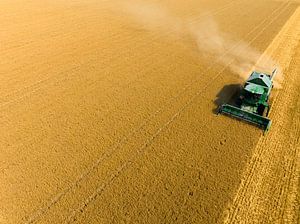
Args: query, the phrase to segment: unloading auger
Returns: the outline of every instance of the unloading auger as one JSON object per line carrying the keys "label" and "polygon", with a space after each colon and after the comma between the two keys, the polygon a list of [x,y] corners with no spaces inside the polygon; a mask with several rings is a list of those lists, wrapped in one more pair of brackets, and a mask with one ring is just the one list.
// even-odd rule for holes
{"label": "unloading auger", "polygon": [[274,78],[277,73],[277,68],[270,74],[254,71],[245,83],[243,88],[237,101],[237,105],[224,104],[219,107],[218,113],[226,114],[239,119],[247,121],[260,127],[267,131],[269,130],[271,125],[271,121],[268,116],[270,110],[269,99],[270,93],[273,87],[273,82]]}

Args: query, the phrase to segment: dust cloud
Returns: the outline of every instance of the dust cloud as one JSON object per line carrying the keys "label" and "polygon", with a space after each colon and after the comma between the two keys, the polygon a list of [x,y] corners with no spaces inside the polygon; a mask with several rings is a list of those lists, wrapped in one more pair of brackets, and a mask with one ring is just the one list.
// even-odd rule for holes
{"label": "dust cloud", "polygon": [[128,1],[119,3],[123,11],[133,18],[140,27],[147,30],[160,32],[161,34],[176,37],[184,37],[189,36],[196,44],[200,53],[214,55],[216,62],[229,67],[232,72],[238,75],[244,81],[249,77],[249,73],[254,69],[263,72],[271,73],[274,68],[277,68],[278,72],[276,78],[275,87],[280,88],[280,83],[282,78],[279,65],[267,55],[260,52],[254,48],[248,43],[242,40],[233,38],[231,35],[222,31],[212,16],[207,13],[200,15],[200,21],[194,21],[190,19],[186,19],[180,18],[174,15],[165,7],[157,3],[148,3],[142,2]]}
{"label": "dust cloud", "polygon": [[176,35],[183,35],[185,28],[186,24],[182,19],[175,16],[171,15],[168,9],[156,3],[135,2],[131,1],[127,1],[125,2],[120,2],[121,9],[135,20],[139,26],[143,28],[151,31],[156,30],[160,32],[165,34]]}

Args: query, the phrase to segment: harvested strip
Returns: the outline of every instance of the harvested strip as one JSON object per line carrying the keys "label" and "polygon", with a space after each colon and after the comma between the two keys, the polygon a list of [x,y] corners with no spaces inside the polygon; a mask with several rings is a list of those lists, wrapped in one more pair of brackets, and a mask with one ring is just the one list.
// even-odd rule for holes
{"label": "harvested strip", "polygon": [[262,222],[277,223],[287,222],[288,223],[296,223],[299,215],[299,205],[297,201],[299,174],[299,115],[300,79],[299,75],[300,71],[297,65],[300,61],[300,8],[298,8],[268,48],[265,53],[272,56],[282,66],[284,75],[283,90],[279,90],[277,95],[273,102],[273,108],[271,112],[271,119],[274,120],[272,129],[268,136],[260,138],[253,155],[250,161],[234,201],[225,220],[225,223],[258,223]]}

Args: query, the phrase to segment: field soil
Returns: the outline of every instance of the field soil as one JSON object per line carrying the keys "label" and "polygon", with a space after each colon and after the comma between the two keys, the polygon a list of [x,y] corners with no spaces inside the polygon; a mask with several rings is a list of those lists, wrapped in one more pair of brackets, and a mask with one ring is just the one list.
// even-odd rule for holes
{"label": "field soil", "polygon": [[[169,1],[141,0],[119,1],[78,0],[72,1],[2,0],[0,4],[0,202],[0,223],[6,224],[25,223],[299,223],[300,123],[300,10],[298,1],[252,0],[205,0]],[[272,92],[271,129],[265,136],[260,128],[216,113],[219,104],[230,101],[254,65],[266,68],[279,67],[278,86]]]}

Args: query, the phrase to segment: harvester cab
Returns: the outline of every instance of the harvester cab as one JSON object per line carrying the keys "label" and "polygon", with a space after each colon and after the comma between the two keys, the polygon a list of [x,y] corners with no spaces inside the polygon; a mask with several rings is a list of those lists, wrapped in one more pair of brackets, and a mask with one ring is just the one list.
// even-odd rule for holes
{"label": "harvester cab", "polygon": [[271,125],[271,120],[267,117],[270,109],[269,100],[270,93],[273,87],[273,81],[277,71],[276,69],[270,74],[255,71],[251,73],[250,77],[248,79],[245,83],[237,100],[236,105],[224,104],[219,107],[218,113],[222,113],[252,123],[261,127],[266,131],[268,131]]}

